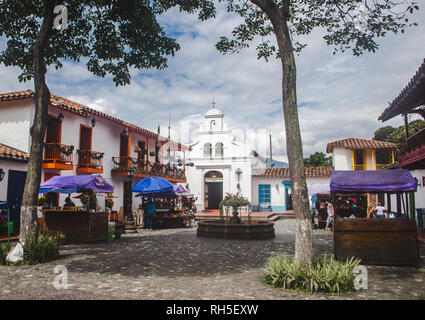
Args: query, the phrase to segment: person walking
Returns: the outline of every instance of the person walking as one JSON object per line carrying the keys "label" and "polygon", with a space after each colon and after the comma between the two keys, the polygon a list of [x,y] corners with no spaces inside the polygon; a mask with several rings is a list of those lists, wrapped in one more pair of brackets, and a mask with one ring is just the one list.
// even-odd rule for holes
{"label": "person walking", "polygon": [[326,222],[326,230],[331,230],[330,227],[331,223],[333,226],[334,216],[334,208],[332,204],[330,202],[326,201],[327,211],[328,216]]}
{"label": "person walking", "polygon": [[151,198],[149,200],[147,206],[147,228],[148,230],[152,230],[153,218],[155,210],[155,205]]}

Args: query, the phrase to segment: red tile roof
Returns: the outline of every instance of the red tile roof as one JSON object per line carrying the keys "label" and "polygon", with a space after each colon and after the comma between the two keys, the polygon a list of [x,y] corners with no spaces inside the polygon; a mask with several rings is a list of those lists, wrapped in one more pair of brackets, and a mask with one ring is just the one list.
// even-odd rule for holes
{"label": "red tile roof", "polygon": [[348,149],[396,149],[396,144],[388,142],[377,140],[372,139],[370,140],[366,139],[354,138],[347,138],[349,139],[344,139],[328,143],[326,151],[328,153],[332,153],[334,147],[342,147]]}
{"label": "red tile roof", "polygon": [[[290,178],[290,168],[267,168],[265,169],[260,169],[255,172],[253,172],[253,176],[261,177],[274,178]],[[330,177],[333,167],[329,166],[323,166],[321,167],[306,167],[305,169],[306,177],[312,178],[315,177]]]}
{"label": "red tile roof", "polygon": [[22,151],[4,144],[0,143],[0,159],[12,160],[23,161],[28,161],[29,155],[28,153]]}
{"label": "red tile roof", "polygon": [[377,119],[384,122],[398,115],[408,112],[421,105],[425,104],[425,58],[423,62],[416,73],[411,79],[407,85],[391,103]]}
{"label": "red tile roof", "polygon": [[[80,115],[85,117],[89,117],[91,115],[95,115],[120,124],[126,127],[131,131],[147,135],[162,141],[166,141],[168,138],[157,136],[159,135],[148,130],[114,117],[105,113],[96,110],[88,107],[84,105],[59,96],[51,93],[51,99],[50,101],[51,105]],[[31,90],[22,91],[0,94],[0,102],[31,98],[35,98],[35,92]],[[172,141],[170,142],[180,146],[182,144]]]}

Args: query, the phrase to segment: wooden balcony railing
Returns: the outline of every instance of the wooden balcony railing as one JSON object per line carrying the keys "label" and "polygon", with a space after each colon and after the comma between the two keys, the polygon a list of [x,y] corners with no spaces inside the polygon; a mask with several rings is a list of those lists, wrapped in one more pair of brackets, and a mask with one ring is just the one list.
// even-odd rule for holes
{"label": "wooden balcony railing", "polygon": [[104,154],[105,153],[88,150],[77,150],[78,156],[78,166],[77,171],[82,172],[96,173],[100,173],[103,172],[103,160]]}
{"label": "wooden balcony railing", "polygon": [[386,167],[391,165],[393,163],[389,163],[387,164],[376,164],[376,170],[380,170]]}
{"label": "wooden balcony railing", "polygon": [[74,146],[70,146],[57,143],[45,143],[43,165],[43,167],[47,168],[66,169],[73,169],[73,156]]}
{"label": "wooden balcony railing", "polygon": [[423,129],[410,136],[407,140],[406,147],[406,151],[409,152],[424,145],[425,145],[425,129]]}
{"label": "wooden balcony railing", "polygon": [[185,179],[185,170],[180,168],[149,161],[144,161],[136,158],[130,157],[114,157],[112,158],[114,165],[113,172],[123,173],[132,171],[135,176],[158,176],[168,178]]}

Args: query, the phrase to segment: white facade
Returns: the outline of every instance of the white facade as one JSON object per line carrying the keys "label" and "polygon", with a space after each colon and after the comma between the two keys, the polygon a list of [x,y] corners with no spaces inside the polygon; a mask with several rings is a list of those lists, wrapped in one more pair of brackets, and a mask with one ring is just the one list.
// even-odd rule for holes
{"label": "white facade", "polygon": [[[115,165],[112,158],[120,156],[120,135],[127,127],[129,134],[129,157],[138,158],[135,149],[139,142],[144,141],[148,151],[148,159],[151,163],[155,162],[155,155],[149,155],[150,151],[155,151],[155,142],[158,138],[141,132],[128,124],[109,119],[104,114],[96,113],[85,116],[64,108],[49,105],[49,117],[57,118],[59,114],[63,114],[63,120],[60,126],[60,144],[75,147],[72,156],[73,166],[71,170],[48,168],[42,168],[42,182],[46,180],[45,176],[58,175],[65,176],[83,174],[91,174],[90,172],[84,173],[78,171],[78,156],[77,151],[80,147],[80,127],[85,126],[92,129],[91,142],[91,151],[104,153],[102,161],[104,171],[99,173],[110,183],[114,186],[114,195],[119,197],[114,200],[113,210],[120,210],[124,202],[124,182],[131,180],[129,176],[114,176],[111,172]],[[0,142],[11,147],[18,149],[29,154],[31,142],[30,129],[34,118],[35,104],[33,97],[19,100],[1,102],[0,115]],[[8,176],[8,170],[26,171],[27,164],[14,161],[0,161],[0,167],[7,173],[0,185],[0,201],[7,200]],[[140,199],[133,194],[132,209],[136,208],[140,203]],[[60,195],[60,205],[63,205],[67,195]],[[140,178],[133,177],[132,184],[134,185]],[[177,155],[177,151],[171,151],[171,158]],[[163,160],[163,152],[159,152],[159,159]],[[77,206],[81,204],[78,199],[73,200]],[[94,128],[91,122],[94,117],[96,121]]]}
{"label": "white facade", "polygon": [[[216,197],[223,199],[226,193],[230,193],[234,194],[238,192],[251,201],[252,192],[251,185],[252,168],[265,167],[265,160],[255,154],[254,150],[247,144],[236,141],[225,121],[223,113],[220,110],[213,108],[206,113],[201,123],[194,142],[190,144],[191,150],[187,158],[188,161],[194,163],[194,167],[187,167],[186,170],[187,181],[191,192],[197,197],[196,205],[198,210],[211,209],[216,209],[218,206]],[[214,178],[220,186],[214,185],[214,194],[208,192],[208,188],[212,189],[213,186],[207,187],[211,180],[208,175],[216,171],[218,178]],[[215,197],[213,201],[211,197]]]}

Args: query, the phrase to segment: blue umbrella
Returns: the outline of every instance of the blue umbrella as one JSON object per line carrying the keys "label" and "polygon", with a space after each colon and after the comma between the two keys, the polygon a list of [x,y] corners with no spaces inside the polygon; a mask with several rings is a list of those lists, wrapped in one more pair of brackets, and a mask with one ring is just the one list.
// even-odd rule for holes
{"label": "blue umbrella", "polygon": [[132,187],[132,192],[138,193],[143,195],[147,195],[156,196],[164,194],[173,194],[173,185],[165,179],[158,177],[149,177],[141,180]]}

